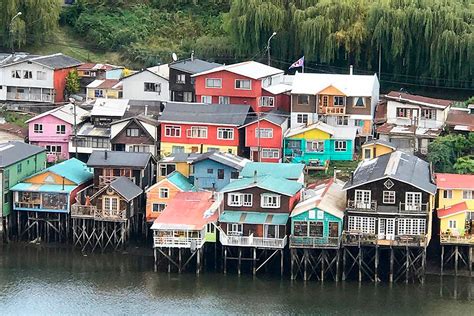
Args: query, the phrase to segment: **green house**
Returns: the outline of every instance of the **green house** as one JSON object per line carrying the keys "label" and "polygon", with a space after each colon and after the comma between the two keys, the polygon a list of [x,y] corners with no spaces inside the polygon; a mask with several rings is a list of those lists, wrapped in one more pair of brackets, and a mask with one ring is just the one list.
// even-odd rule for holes
{"label": "green house", "polygon": [[0,203],[1,207],[0,214],[0,234],[2,234],[5,222],[7,221],[12,209],[12,198],[10,190],[12,187],[26,178],[42,170],[46,167],[46,153],[44,148],[17,141],[11,141],[0,145],[0,184],[1,188]]}
{"label": "green house", "polygon": [[302,199],[295,207],[290,215],[291,221],[291,225],[290,248],[339,248],[343,225],[344,212],[346,196],[344,191],[342,191],[343,183],[337,180],[331,179],[327,181],[305,190],[302,195]]}

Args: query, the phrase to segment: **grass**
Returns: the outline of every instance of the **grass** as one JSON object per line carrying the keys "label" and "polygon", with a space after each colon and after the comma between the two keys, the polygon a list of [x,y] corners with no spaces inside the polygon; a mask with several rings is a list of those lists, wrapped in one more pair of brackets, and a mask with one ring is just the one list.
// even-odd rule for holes
{"label": "grass", "polygon": [[26,128],[28,124],[24,122],[33,117],[33,115],[21,112],[2,110],[0,112],[0,116],[4,117],[6,122],[14,124],[21,127]]}
{"label": "grass", "polygon": [[338,170],[337,177],[339,179],[345,181],[349,180],[351,172],[357,168],[359,161],[331,161],[328,169],[326,172],[322,171],[309,171],[306,175],[306,183],[310,184],[316,182],[320,180],[327,179],[334,176],[334,169]]}

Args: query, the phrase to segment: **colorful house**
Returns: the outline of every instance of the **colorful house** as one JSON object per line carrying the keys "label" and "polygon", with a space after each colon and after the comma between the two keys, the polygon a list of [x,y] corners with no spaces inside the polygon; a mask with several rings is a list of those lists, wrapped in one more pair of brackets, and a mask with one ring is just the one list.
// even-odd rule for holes
{"label": "colorful house", "polygon": [[239,127],[244,124],[249,110],[249,105],[207,104],[201,104],[168,102],[159,120],[161,124],[161,156],[167,156],[173,153],[182,152],[197,152],[202,153],[210,151],[218,151],[238,154],[240,142]]}
{"label": "colorful house", "polygon": [[1,207],[0,220],[0,235],[3,235],[6,230],[8,234],[8,230],[11,224],[9,220],[9,216],[11,213],[12,198],[11,197],[10,189],[27,177],[44,169],[46,165],[46,156],[45,149],[41,147],[27,144],[22,142],[13,141],[6,143],[0,144],[0,203]]}
{"label": "colorful house", "polygon": [[146,191],[146,221],[149,223],[155,220],[162,212],[170,201],[172,201],[175,196],[178,192],[186,192],[195,191],[195,188],[188,178],[183,175],[178,171],[174,171],[150,187]]}
{"label": "colorful house", "polygon": [[273,176],[295,181],[296,181],[304,186],[304,171],[305,165],[296,163],[292,164],[278,163],[254,162],[247,162],[243,168],[240,172],[240,178],[252,178],[256,176]]}
{"label": "colorful house", "polygon": [[190,177],[193,181],[196,188],[201,189],[214,190],[219,191],[233,179],[237,179],[239,177],[239,173],[249,160],[232,154],[214,151],[202,154],[192,161]]}
{"label": "colorful house", "polygon": [[[77,192],[83,189],[92,182],[93,175],[92,170],[79,160],[72,158],[43,170],[36,174],[25,179],[11,188],[13,195],[13,209],[19,213],[18,232],[19,237],[26,233],[33,239],[40,238],[44,240],[66,240],[69,234],[67,230],[71,205],[75,203]],[[32,226],[31,222],[34,222],[36,226]],[[40,229],[35,229],[37,225]]]}
{"label": "colorful house", "polygon": [[122,82],[117,79],[97,79],[87,85],[86,90],[86,96],[87,100],[93,100],[98,98],[113,99],[119,99],[123,97],[123,93]]}
{"label": "colorful house", "polygon": [[288,125],[288,113],[279,111],[273,111],[253,118],[244,125],[239,128],[241,129],[245,129],[245,147],[248,148],[249,156],[252,161],[271,162],[281,162],[282,158],[283,135],[287,131]]}
{"label": "colorful house", "polygon": [[112,150],[116,151],[139,152],[149,152],[156,156],[157,154],[157,148],[159,145],[159,122],[151,117],[142,115],[137,115],[137,116],[125,118],[111,123],[111,136],[110,134]]}
{"label": "colorful house", "polygon": [[289,112],[290,102],[289,92],[291,89],[291,76],[284,76],[284,71],[276,68],[252,61],[248,61],[230,65],[225,65],[202,72],[196,74],[192,76],[195,80],[196,99],[198,102],[214,104],[218,103],[223,104],[248,104],[254,112],[265,112],[277,109]]}
{"label": "colorful house", "polygon": [[74,109],[74,105],[70,104],[65,105],[48,111],[34,117],[26,121],[28,124],[28,136],[31,144],[46,148],[48,162],[53,162],[70,159],[69,148],[69,144],[74,134],[74,124],[80,125],[88,118],[89,112],[78,106]]}
{"label": "colorful house", "polygon": [[163,157],[158,163],[158,182],[173,172],[176,171],[189,178],[190,174],[190,166],[193,160],[200,156],[202,154],[194,153],[174,153],[169,156]]}
{"label": "colorful house", "polygon": [[304,163],[309,166],[323,166],[332,160],[353,160],[354,152],[355,140],[357,133],[357,128],[353,127],[334,127],[321,122],[288,130],[285,136],[284,143],[284,149],[285,161],[289,162]]}
{"label": "colorful house", "polygon": [[397,149],[395,145],[389,142],[377,139],[376,139],[365,142],[361,147],[362,147],[362,159],[370,159],[375,158],[382,155],[393,152]]}
{"label": "colorful house", "polygon": [[155,268],[160,260],[160,257],[164,257],[177,268],[178,272],[182,272],[193,257],[196,257],[196,270],[199,274],[203,264],[203,250],[206,243],[216,243],[216,230],[215,228],[222,205],[222,200],[217,197],[211,192],[178,192],[166,207],[158,218],[156,218],[151,227],[153,234],[153,244],[155,256]]}
{"label": "colorful house", "polygon": [[169,69],[167,64],[164,64],[155,66],[136,72],[121,79],[123,86],[123,97],[132,100],[155,101],[160,101],[164,102],[170,100],[169,83]]}

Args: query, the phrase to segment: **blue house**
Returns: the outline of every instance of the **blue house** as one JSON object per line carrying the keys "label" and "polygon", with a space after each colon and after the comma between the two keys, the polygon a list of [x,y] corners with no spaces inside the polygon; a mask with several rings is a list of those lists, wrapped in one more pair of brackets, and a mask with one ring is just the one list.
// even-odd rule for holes
{"label": "blue house", "polygon": [[196,188],[201,189],[214,190],[218,191],[230,183],[231,179],[235,179],[239,178],[239,174],[242,169],[250,160],[228,153],[223,153],[214,151],[212,152],[208,152],[201,155],[192,162],[190,176]]}

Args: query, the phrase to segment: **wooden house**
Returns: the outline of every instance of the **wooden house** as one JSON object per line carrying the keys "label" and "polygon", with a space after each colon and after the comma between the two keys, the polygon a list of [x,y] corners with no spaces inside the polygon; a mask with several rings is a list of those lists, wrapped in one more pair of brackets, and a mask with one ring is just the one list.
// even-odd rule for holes
{"label": "wooden house", "polygon": [[184,152],[189,153],[193,152],[204,153],[210,151],[218,151],[238,154],[239,146],[243,143],[238,129],[246,120],[249,109],[249,105],[207,104],[200,104],[168,102],[159,120],[161,125],[161,136],[160,153],[162,157],[167,156],[173,153]]}
{"label": "wooden house", "polygon": [[160,181],[168,175],[175,171],[178,171],[186,177],[190,177],[190,167],[193,160],[201,155],[198,153],[174,153],[169,156],[164,157],[158,161],[158,167],[157,165],[158,172],[158,176],[157,180]]}
{"label": "wooden house", "polygon": [[71,205],[75,203],[77,193],[92,183],[93,174],[91,169],[86,166],[86,164],[74,158],[67,160],[43,170],[25,179],[11,188],[13,195],[13,208],[17,213],[18,236],[20,239],[26,235],[30,240],[59,241],[67,241],[69,236],[69,225]]}
{"label": "wooden house", "polygon": [[[224,196],[224,210],[219,217],[219,228],[220,234],[219,239],[224,248],[224,271],[226,271],[227,260],[238,259],[238,272],[240,273],[242,260],[252,262],[252,269],[254,274],[259,270],[274,256],[280,252],[280,268],[283,273],[283,250],[287,243],[287,223],[290,214],[300,197],[300,192],[303,186],[298,182],[272,176],[261,176],[257,173],[254,177],[237,179],[231,182],[221,190]],[[259,256],[257,261],[257,251],[265,252]],[[269,257],[265,257],[267,250],[269,250]]]}
{"label": "wooden house", "polygon": [[86,90],[86,100],[93,100],[98,98],[113,99],[119,99],[123,97],[123,93],[122,82],[117,79],[97,79],[87,85]]}
{"label": "wooden house", "polygon": [[150,117],[139,115],[137,116],[131,117],[112,122],[110,126],[111,130],[110,135],[112,150],[116,151],[139,152],[149,152],[156,156],[157,154],[157,147],[159,147],[159,125],[158,121]]}
{"label": "wooden house", "polygon": [[290,180],[296,181],[304,186],[304,173],[305,165],[303,164],[268,163],[266,162],[247,162],[240,172],[240,178],[253,178],[257,173],[259,177],[260,176],[274,176]]}
{"label": "wooden house", "polygon": [[194,186],[187,177],[183,175],[178,171],[174,171],[169,174],[150,187],[146,191],[146,219],[147,223],[153,222],[162,212],[170,201],[172,201],[175,196],[178,192],[185,192],[196,191]]}
{"label": "wooden house", "polygon": [[168,271],[170,271],[170,264],[176,265],[178,272],[182,272],[195,256],[196,258],[196,272],[199,273],[203,265],[203,261],[204,247],[206,243],[216,243],[216,231],[215,227],[217,222],[219,212],[221,211],[222,201],[218,196],[211,192],[178,192],[165,208],[159,217],[155,219],[151,228],[153,232],[153,243],[155,258],[155,270],[162,256],[168,260]]}
{"label": "wooden house", "polygon": [[191,168],[190,177],[193,181],[195,187],[199,189],[215,190],[219,191],[231,181],[239,177],[239,173],[249,160],[232,154],[213,151],[202,154],[191,162]]}
{"label": "wooden house", "polygon": [[467,133],[474,132],[474,104],[470,104],[467,109],[451,107],[448,113],[446,120],[446,124],[445,128],[449,131],[457,133]]}
{"label": "wooden house", "polygon": [[121,79],[121,81],[123,88],[123,97],[131,100],[158,101],[165,102],[170,100],[169,91],[169,69],[167,64],[150,67],[134,73]]}
{"label": "wooden house", "polygon": [[372,159],[382,155],[390,153],[396,150],[397,150],[396,146],[393,144],[389,142],[377,139],[373,139],[364,143],[361,147],[362,149],[362,158],[363,160],[368,159]]}

